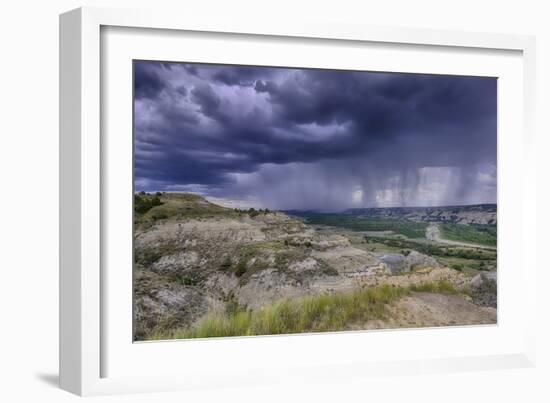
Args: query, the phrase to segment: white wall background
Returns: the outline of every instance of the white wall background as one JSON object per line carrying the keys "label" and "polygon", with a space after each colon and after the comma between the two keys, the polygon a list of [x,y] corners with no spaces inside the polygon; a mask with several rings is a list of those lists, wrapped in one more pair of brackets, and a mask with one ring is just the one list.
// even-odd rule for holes
{"label": "white wall background", "polygon": [[[538,100],[539,228],[538,232],[539,254],[543,258],[548,236],[543,230],[550,227],[545,209],[549,205],[548,183],[550,132],[547,116],[550,105],[550,13],[544,1],[527,0],[510,2],[494,0],[440,0],[314,1],[283,0],[263,1],[165,0],[71,1],[10,0],[0,6],[0,145],[0,355],[0,400],[7,402],[32,401],[69,402],[78,398],[57,389],[58,281],[58,14],[81,5],[120,7],[178,7],[185,13],[214,13],[231,17],[231,13],[245,13],[252,18],[286,19],[308,14],[325,19],[379,25],[461,29],[479,31],[535,34],[538,40]],[[550,402],[549,298],[546,285],[550,279],[540,258],[541,273],[539,277],[539,365],[536,369],[498,371],[444,375],[414,375],[403,377],[382,377],[359,380],[344,384],[311,384],[300,387],[264,387],[252,389],[239,389],[92,398],[97,401],[136,402],[187,401],[238,402],[323,401],[490,402]]]}

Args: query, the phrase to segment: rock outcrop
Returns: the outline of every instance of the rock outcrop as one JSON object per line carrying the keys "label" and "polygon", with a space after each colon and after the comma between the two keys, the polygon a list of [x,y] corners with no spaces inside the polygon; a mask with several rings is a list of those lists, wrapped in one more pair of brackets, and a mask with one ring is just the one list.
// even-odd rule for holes
{"label": "rock outcrop", "polygon": [[472,278],[470,282],[470,288],[473,301],[479,305],[497,308],[497,279],[496,272],[483,272]]}
{"label": "rock outcrop", "polygon": [[437,268],[441,266],[434,258],[415,251],[410,251],[407,255],[395,253],[380,253],[376,255],[391,271],[391,273],[396,274],[410,272],[411,270],[427,268]]}

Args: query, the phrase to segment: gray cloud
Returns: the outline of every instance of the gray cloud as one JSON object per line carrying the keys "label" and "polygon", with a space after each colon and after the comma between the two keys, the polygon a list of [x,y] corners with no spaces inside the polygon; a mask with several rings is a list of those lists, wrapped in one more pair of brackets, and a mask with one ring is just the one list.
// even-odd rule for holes
{"label": "gray cloud", "polygon": [[297,208],[336,209],[356,206],[442,204],[496,202],[496,79],[490,78],[275,68],[146,62],[135,62],[135,181],[137,190],[199,189],[204,195],[229,199],[257,199],[260,204],[274,208]]}

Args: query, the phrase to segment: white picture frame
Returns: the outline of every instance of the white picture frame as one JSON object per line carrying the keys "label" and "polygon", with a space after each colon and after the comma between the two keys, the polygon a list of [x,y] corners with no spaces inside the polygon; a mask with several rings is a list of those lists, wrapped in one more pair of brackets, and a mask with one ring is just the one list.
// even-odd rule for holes
{"label": "white picture frame", "polygon": [[[113,372],[106,363],[120,351],[133,352],[113,343],[105,327],[114,332],[109,294],[105,281],[110,278],[105,271],[108,266],[103,228],[108,226],[109,198],[104,195],[110,173],[108,161],[111,143],[101,135],[109,129],[102,103],[110,83],[103,80],[102,57],[106,44],[101,32],[110,27],[121,29],[153,29],[157,32],[193,32],[195,36],[215,32],[218,37],[238,35],[252,37],[257,41],[268,40],[292,40],[307,46],[313,41],[329,41],[335,49],[346,44],[377,44],[382,47],[392,45],[455,50],[467,49],[480,55],[492,52],[515,52],[515,65],[521,64],[521,78],[509,84],[522,94],[520,111],[506,110],[517,119],[510,124],[518,131],[499,127],[499,147],[510,156],[517,152],[516,158],[523,158],[522,169],[512,176],[499,161],[499,188],[502,181],[510,182],[498,196],[514,200],[512,206],[519,208],[516,218],[508,221],[509,228],[514,227],[523,239],[515,257],[522,265],[523,312],[535,312],[536,242],[526,242],[525,233],[535,234],[534,179],[535,166],[532,157],[534,143],[533,122],[535,77],[534,70],[534,38],[529,36],[373,27],[322,22],[311,20],[298,23],[263,20],[259,21],[233,19],[217,20],[145,10],[116,10],[97,8],[81,8],[61,15],[60,23],[60,384],[62,388],[80,395],[123,393],[235,385],[242,386],[268,382],[286,382],[354,377],[385,373],[395,374],[533,366],[535,359],[535,318],[528,315],[519,323],[512,320],[502,322],[499,304],[499,328],[477,329],[487,337],[514,335],[514,343],[504,343],[486,354],[482,347],[445,352],[433,350],[414,356],[394,356],[387,359],[366,359],[359,354],[346,360],[315,360],[313,347],[321,343],[340,343],[356,345],[366,338],[410,337],[417,340],[435,338],[444,344],[445,338],[468,337],[472,329],[454,329],[455,334],[402,332],[357,332],[312,336],[246,338],[230,341],[187,342],[187,354],[191,348],[220,357],[232,350],[241,355],[250,349],[257,356],[266,356],[261,372],[257,370],[262,363],[245,360],[231,372],[223,366],[206,379],[207,367],[191,372],[184,370],[187,364],[175,364],[162,357],[157,363],[168,369],[157,374],[133,373],[123,366]],[[280,345],[304,352],[302,357],[278,362],[275,352]],[[183,343],[163,343],[155,356],[185,348]],[[513,283],[499,281],[499,292]],[[506,240],[499,224],[499,245]],[[499,223],[506,212],[502,212],[499,205]],[[119,354],[119,361],[132,358]],[[521,184],[521,193],[511,188]],[[517,77],[517,69],[509,77]],[[510,134],[503,138],[501,131]],[[191,360],[199,360],[197,353]]]}

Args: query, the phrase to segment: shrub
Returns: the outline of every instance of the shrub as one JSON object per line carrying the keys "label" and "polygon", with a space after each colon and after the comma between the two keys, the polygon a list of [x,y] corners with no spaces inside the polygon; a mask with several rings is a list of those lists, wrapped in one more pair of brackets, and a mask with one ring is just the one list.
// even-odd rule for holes
{"label": "shrub", "polygon": [[138,194],[134,195],[134,209],[135,213],[140,214],[144,214],[154,207],[159,206],[163,204],[158,195],[151,197],[143,191]]}
{"label": "shrub", "polygon": [[220,268],[224,270],[227,270],[231,268],[232,264],[231,258],[228,255],[222,262],[220,265]]}
{"label": "shrub", "polygon": [[146,198],[140,193],[139,195],[135,195],[134,198],[134,209],[136,213],[143,214],[147,212],[151,207]]}
{"label": "shrub", "polygon": [[160,199],[160,198],[157,193],[157,195],[152,198],[151,200],[151,204],[154,208],[154,206],[158,206],[163,204]]}
{"label": "shrub", "polygon": [[153,212],[152,212],[151,216],[153,220],[159,220],[168,218],[168,216],[166,212],[160,211],[155,211]]}
{"label": "shrub", "polygon": [[238,277],[240,277],[246,273],[247,269],[247,264],[246,260],[242,259],[244,260],[239,261],[235,269],[235,275]]}

